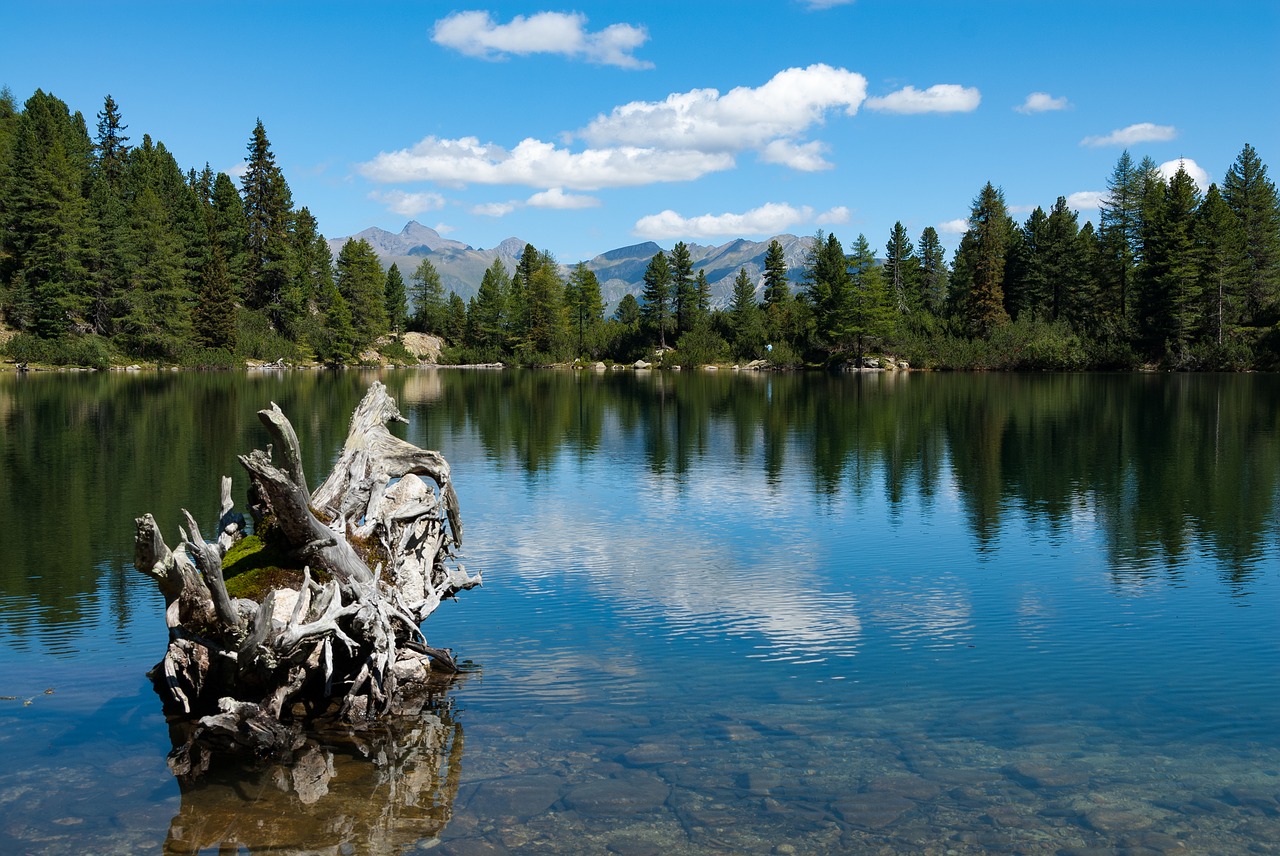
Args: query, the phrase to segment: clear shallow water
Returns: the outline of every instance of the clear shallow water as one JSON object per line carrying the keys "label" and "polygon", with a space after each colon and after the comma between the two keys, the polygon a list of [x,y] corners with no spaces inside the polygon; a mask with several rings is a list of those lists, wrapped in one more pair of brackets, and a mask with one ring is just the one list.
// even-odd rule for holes
{"label": "clear shallow water", "polygon": [[275,399],[296,424],[314,478],[329,466],[369,374],[0,377],[0,607],[0,696],[0,844],[4,852],[215,852],[219,845],[277,852],[938,852],[1274,852],[1280,837],[1280,380],[1274,377],[597,375],[399,371],[382,374],[410,421],[401,434],[450,458],[467,525],[467,564],[485,569],[486,586],[444,606],[425,626],[429,640],[477,663],[435,718],[360,741],[314,746],[313,764],[332,773],[319,796],[298,771],[227,772],[183,793],[164,766],[169,734],[144,674],[165,646],[159,595],[130,567],[132,518],[149,509],[171,530],[182,506],[204,521],[215,514],[217,475],[234,471],[234,455],[266,441],[252,413]]}

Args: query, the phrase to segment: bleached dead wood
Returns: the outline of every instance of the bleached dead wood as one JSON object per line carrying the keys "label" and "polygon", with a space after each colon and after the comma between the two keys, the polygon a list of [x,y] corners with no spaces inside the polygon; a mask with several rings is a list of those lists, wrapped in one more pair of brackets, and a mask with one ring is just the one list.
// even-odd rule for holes
{"label": "bleached dead wood", "polygon": [[151,675],[170,713],[197,722],[186,745],[176,748],[170,762],[176,772],[194,775],[208,763],[209,748],[236,748],[256,754],[286,755],[298,746],[305,722],[325,715],[354,726],[379,716],[410,710],[434,678],[457,671],[450,651],[428,646],[419,626],[445,599],[482,582],[454,560],[463,533],[449,466],[441,454],[418,448],[388,432],[386,423],[404,420],[384,386],[375,381],[353,414],[346,441],[333,471],[314,493],[308,489],[296,431],[278,406],[258,412],[273,444],[238,457],[250,479],[249,506],[256,534],[283,546],[302,576],[296,588],[272,589],[258,601],[230,596],[222,565],[227,552],[248,532],[245,517],[234,512],[230,478],[222,479],[218,528],[208,540],[185,509],[180,545],[170,550],[150,514],[136,519],[135,566],[154,580],[165,598],[170,643],[164,659]]}

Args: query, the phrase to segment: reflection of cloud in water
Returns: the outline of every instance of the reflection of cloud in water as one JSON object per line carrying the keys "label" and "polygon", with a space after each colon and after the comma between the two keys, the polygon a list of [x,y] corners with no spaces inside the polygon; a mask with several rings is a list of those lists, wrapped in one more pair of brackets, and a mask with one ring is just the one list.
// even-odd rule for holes
{"label": "reflection of cloud in water", "polygon": [[564,585],[563,576],[583,576],[593,588],[624,604],[625,612],[643,621],[657,614],[677,635],[709,638],[762,636],[770,642],[769,658],[790,659],[822,655],[854,655],[863,630],[857,601],[850,593],[831,590],[810,563],[816,564],[804,543],[791,544],[783,526],[767,545],[752,545],[746,553],[736,554],[720,539],[672,531],[673,519],[618,520],[596,523],[543,517],[538,530],[515,533],[508,557],[530,593],[551,596]]}
{"label": "reflection of cloud in water", "polygon": [[890,630],[898,640],[897,644],[907,647],[919,641],[930,647],[948,647],[967,642],[972,638],[973,623],[972,604],[958,581],[946,578],[931,580],[918,579],[907,588],[885,590],[880,596],[874,614],[876,621]]}

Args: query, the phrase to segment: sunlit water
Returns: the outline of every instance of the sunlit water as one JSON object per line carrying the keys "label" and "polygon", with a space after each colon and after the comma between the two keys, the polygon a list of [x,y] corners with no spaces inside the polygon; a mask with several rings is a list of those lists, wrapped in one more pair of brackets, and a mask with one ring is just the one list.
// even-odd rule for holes
{"label": "sunlit water", "polygon": [[325,794],[306,792],[297,769],[227,770],[182,790],[164,765],[170,736],[144,672],[164,653],[162,599],[131,566],[132,518],[150,510],[172,532],[181,506],[211,520],[220,473],[241,477],[234,455],[267,442],[252,413],[275,400],[295,422],[313,480],[331,463],[369,374],[0,376],[0,827],[0,852],[321,852],[910,853],[1275,852],[1280,835],[1280,380],[1274,377],[849,376],[393,371],[382,374],[410,422],[396,431],[449,457],[464,511],[467,567],[484,569],[486,586],[442,607],[426,624],[427,638],[475,664],[440,710],[408,729],[314,746],[313,762],[332,771]]}

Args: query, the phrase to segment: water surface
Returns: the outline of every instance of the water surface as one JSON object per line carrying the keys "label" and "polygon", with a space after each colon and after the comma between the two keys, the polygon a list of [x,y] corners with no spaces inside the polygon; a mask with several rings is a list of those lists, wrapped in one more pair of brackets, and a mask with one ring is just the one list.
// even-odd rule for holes
{"label": "water surface", "polygon": [[[1275,376],[812,375],[394,371],[380,373],[0,375],[0,696],[0,850],[7,852],[348,852],[553,853],[902,852],[1272,852],[1280,836],[1280,382]],[[299,769],[225,770],[198,785],[180,787],[164,766],[170,735],[144,674],[165,649],[161,597],[131,566],[133,518],[148,510],[172,533],[181,507],[211,522],[221,473],[246,484],[234,456],[267,441],[253,413],[275,400],[294,421],[313,484],[335,459],[350,411],[374,376],[386,381],[410,421],[396,432],[449,457],[464,512],[467,566],[484,568],[486,586],[442,607],[424,627],[431,644],[448,646],[476,666],[422,721],[346,740],[318,740]]]}

